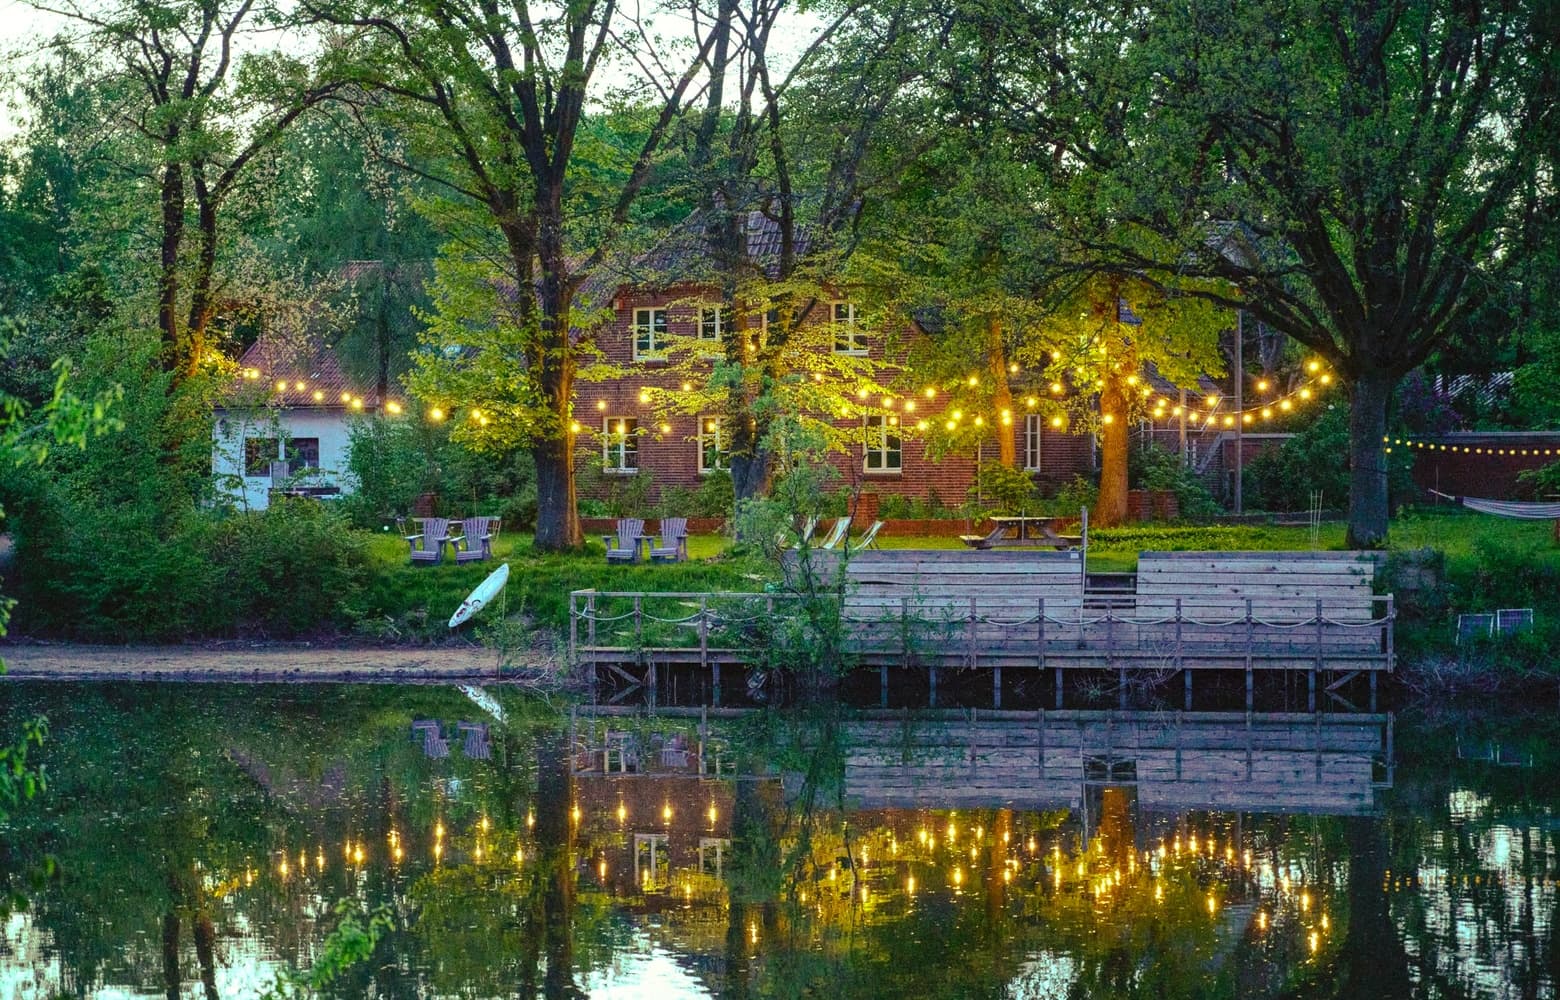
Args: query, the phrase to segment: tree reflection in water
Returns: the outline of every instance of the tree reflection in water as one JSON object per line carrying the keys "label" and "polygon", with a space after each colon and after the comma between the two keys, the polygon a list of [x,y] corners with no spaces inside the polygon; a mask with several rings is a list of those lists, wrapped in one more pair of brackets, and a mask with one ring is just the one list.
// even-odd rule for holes
{"label": "tree reflection in water", "polygon": [[[1065,762],[1054,730],[1038,750],[1012,726],[927,723],[879,733],[845,718],[727,727],[740,768],[700,774],[694,721],[613,722],[574,730],[535,704],[505,697],[514,724],[493,730],[493,760],[429,759],[409,736],[412,719],[471,720],[480,711],[457,693],[423,689],[8,688],[6,714],[51,716],[50,792],[0,835],[7,872],[27,871],[44,851],[59,859],[60,877],[30,892],[28,911],[6,925],[0,972],[20,997],[119,989],[166,996],[258,996],[277,967],[307,965],[343,897],[394,909],[397,929],[339,985],[341,994],[581,997],[602,986],[728,996],[1459,996],[1552,995],[1557,979],[1555,799],[1551,734],[1530,720],[1455,723],[1500,740],[1525,731],[1532,768],[1457,758],[1452,723],[1397,728],[1397,774],[1357,757],[1361,732],[1307,721],[1255,729],[1244,717],[1173,721],[1070,717],[1075,733],[1109,728],[1111,745],[1078,744]],[[636,743],[638,770],[604,772],[597,745],[610,726]]]}

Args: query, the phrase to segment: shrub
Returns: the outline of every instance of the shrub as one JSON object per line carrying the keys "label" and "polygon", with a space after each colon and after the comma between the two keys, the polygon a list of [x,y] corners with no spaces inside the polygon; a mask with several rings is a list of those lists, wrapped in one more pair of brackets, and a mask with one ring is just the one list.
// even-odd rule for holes
{"label": "shrub", "polygon": [[243,632],[257,631],[274,635],[295,635],[348,615],[370,569],[368,548],[363,534],[351,531],[345,516],[314,500],[282,498],[263,511],[232,516],[198,529],[225,592],[229,595],[231,627]]}
{"label": "shrub", "polygon": [[1133,449],[1129,456],[1129,484],[1136,489],[1171,491],[1176,495],[1180,514],[1184,518],[1209,518],[1218,514],[1221,510],[1207,487],[1191,468],[1182,463],[1178,455],[1152,444],[1145,444]]}
{"label": "shrub", "polygon": [[437,446],[412,422],[378,419],[365,419],[354,422],[350,431],[347,471],[355,490],[344,499],[344,509],[359,526],[374,527],[393,517],[409,513],[418,495],[437,490]]}
{"label": "shrub", "polygon": [[656,515],[664,517],[730,517],[734,504],[734,490],[729,472],[717,471],[707,474],[696,489],[681,487],[667,487],[662,490],[660,502],[656,506]]}
{"label": "shrub", "polygon": [[[1312,492],[1320,491],[1324,508],[1346,505],[1349,488],[1349,435],[1347,406],[1332,404],[1314,422],[1278,448],[1263,452],[1245,463],[1243,478],[1243,499],[1248,510],[1299,511],[1310,508]],[[1394,507],[1415,491],[1411,478],[1412,458],[1407,449],[1398,448],[1387,455],[1389,496]]]}
{"label": "shrub", "polygon": [[1009,467],[998,461],[984,461],[977,468],[975,480],[971,487],[971,501],[1000,513],[1016,514],[1034,511],[1038,505],[1038,493],[1031,473],[1023,469]]}
{"label": "shrub", "polygon": [[1084,508],[1093,509],[1098,499],[1098,486],[1091,480],[1081,475],[1076,475],[1061,487],[1050,501],[1044,505],[1048,513],[1064,516],[1075,514]]}

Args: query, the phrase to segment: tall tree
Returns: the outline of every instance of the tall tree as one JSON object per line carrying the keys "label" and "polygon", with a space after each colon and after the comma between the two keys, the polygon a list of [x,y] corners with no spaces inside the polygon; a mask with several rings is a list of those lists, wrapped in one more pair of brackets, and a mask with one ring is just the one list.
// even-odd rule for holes
{"label": "tall tree", "polygon": [[[576,547],[582,540],[576,504],[571,404],[581,348],[573,336],[575,299],[582,284],[604,260],[650,177],[658,149],[693,97],[716,32],[694,30],[691,42],[651,41],[649,25],[633,21],[611,0],[558,4],[523,0],[508,6],[460,0],[417,0],[413,2],[308,0],[301,9],[314,20],[355,30],[338,63],[338,77],[375,96],[362,106],[395,120],[417,142],[446,154],[428,170],[387,148],[385,157],[444,189],[453,199],[448,218],[463,245],[439,275],[445,290],[433,296],[444,321],[432,324],[430,338],[453,350],[421,352],[411,379],[413,390],[430,401],[472,403],[462,433],[492,447],[528,446],[535,460],[538,482],[537,548],[548,551]],[[643,87],[657,93],[637,156],[616,184],[577,190],[577,145],[592,102],[608,97],[600,77],[605,64],[619,58],[637,60]],[[465,294],[451,294],[450,282],[463,273]],[[485,299],[476,291],[484,283],[499,294]],[[679,68],[664,68],[680,54],[688,58]],[[461,305],[476,305],[480,314],[459,313]]]}
{"label": "tall tree", "polygon": [[[1560,24],[1546,0],[1444,3],[1433,0],[1258,2],[1201,0],[1178,8],[1144,5],[1119,26],[1126,43],[1091,50],[1060,36],[1036,47],[1063,78],[1094,88],[1092,127],[1069,135],[1065,149],[1090,167],[1087,185],[1106,193],[1118,226],[1111,232],[1077,233],[1079,252],[1095,264],[1158,277],[1195,275],[1228,283],[1200,293],[1255,316],[1316,352],[1336,369],[1351,394],[1349,540],[1356,546],[1382,546],[1388,533],[1387,473],[1383,449],[1389,399],[1398,380],[1459,332],[1534,248],[1533,201],[1548,184],[1539,164],[1560,139]],[[1134,235],[1146,230],[1160,239],[1145,242]]]}
{"label": "tall tree", "polygon": [[[272,14],[252,0],[65,0],[60,5],[34,4],[40,9],[64,15],[85,29],[85,37],[70,40],[103,52],[109,74],[121,76],[134,85],[117,110],[123,125],[148,145],[159,205],[157,291],[157,325],[162,337],[162,365],[178,379],[193,373],[205,358],[207,329],[214,313],[221,212],[247,170],[296,119],[327,96],[335,84],[317,84],[305,63],[279,52],[243,54],[240,50]],[[184,259],[191,212],[195,234],[194,262]]]}

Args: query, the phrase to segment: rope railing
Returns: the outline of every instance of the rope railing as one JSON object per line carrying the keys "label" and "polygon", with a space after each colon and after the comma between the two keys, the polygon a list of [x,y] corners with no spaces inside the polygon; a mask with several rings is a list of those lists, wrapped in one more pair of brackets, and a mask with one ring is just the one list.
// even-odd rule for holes
{"label": "rope railing", "polygon": [[[844,615],[845,620],[863,624],[913,622],[930,626],[987,625],[996,628],[1020,628],[1040,624],[1081,627],[1114,624],[1135,626],[1186,625],[1215,628],[1251,625],[1272,629],[1290,630],[1320,625],[1350,629],[1369,629],[1387,627],[1396,619],[1393,612],[1363,620],[1312,614],[1303,616],[1277,618],[1254,615],[1203,617],[1188,614],[1145,617],[1117,613],[1108,607],[1096,615],[1086,615],[1080,607],[1076,615],[1031,614],[1014,620],[965,611],[955,613],[951,603],[941,615],[918,614],[909,616],[888,611],[875,617]],[[749,624],[771,617],[768,613],[738,615],[714,609],[702,609],[681,617],[659,616],[643,609],[608,615],[597,608],[597,602],[613,600],[684,600],[696,597],[707,601],[772,602],[801,600],[803,595],[743,593],[675,593],[579,591],[572,596],[594,598],[591,602],[574,601],[571,614],[581,622],[612,623],[634,618],[663,625],[703,624],[712,628]],[[1154,597],[1156,603],[1163,602],[1163,597]],[[1303,602],[1296,600],[1297,612]],[[1275,603],[1270,598],[1262,604]]]}

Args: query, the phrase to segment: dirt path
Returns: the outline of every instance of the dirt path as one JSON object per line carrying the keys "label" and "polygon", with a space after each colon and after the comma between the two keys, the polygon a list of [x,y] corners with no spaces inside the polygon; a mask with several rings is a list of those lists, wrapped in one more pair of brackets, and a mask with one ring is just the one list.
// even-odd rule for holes
{"label": "dirt path", "polygon": [[[57,681],[112,680],[212,682],[297,682],[432,683],[499,679],[495,651],[480,647],[434,647],[334,648],[301,644],[256,645],[236,643],[177,646],[102,646],[61,643],[21,643],[0,645],[0,656],[8,667],[4,680],[53,680]],[[527,674],[550,665],[539,655],[527,655],[517,665],[528,667]]]}

